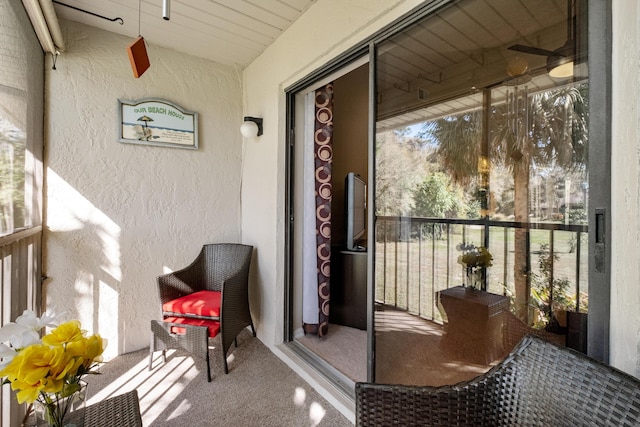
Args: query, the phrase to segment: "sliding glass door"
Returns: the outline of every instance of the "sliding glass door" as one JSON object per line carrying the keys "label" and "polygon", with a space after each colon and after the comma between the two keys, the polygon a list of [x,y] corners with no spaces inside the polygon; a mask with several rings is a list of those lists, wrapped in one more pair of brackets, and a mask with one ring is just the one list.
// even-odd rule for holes
{"label": "sliding glass door", "polygon": [[567,0],[500,2],[471,0],[453,2],[377,45],[376,68],[375,208],[376,226],[374,286],[375,294],[376,358],[375,380],[384,383],[443,385],[473,378],[503,358],[524,335],[530,332],[586,352],[586,318],[588,310],[588,105],[589,87],[585,33],[586,9],[581,1]]}
{"label": "sliding glass door", "polygon": [[[526,334],[534,334],[584,352],[606,357],[606,340],[589,340],[586,324],[601,326],[594,336],[605,337],[608,320],[608,275],[595,275],[598,253],[591,231],[597,208],[591,195],[602,193],[599,182],[608,182],[609,170],[599,165],[590,169],[589,153],[606,152],[608,140],[589,137],[597,123],[590,123],[590,109],[607,110],[603,98],[593,96],[591,82],[607,79],[599,73],[590,76],[587,22],[589,0],[463,0],[429,2],[346,54],[341,67],[334,64],[289,89],[290,135],[289,167],[289,274],[288,339],[304,356],[349,391],[357,381],[427,385],[451,384],[477,376],[501,361]],[[307,197],[314,213],[321,212],[318,187],[304,191],[306,176],[316,179],[318,168],[302,158],[320,131],[314,125],[319,113],[312,105],[328,83],[332,91],[331,202],[331,225],[323,230],[312,224],[310,231],[316,237],[330,229],[330,243],[314,240],[310,250],[303,245],[304,225],[312,216],[303,209]],[[366,187],[365,233],[354,236],[350,206],[356,203],[347,177],[357,175]],[[309,308],[313,316],[328,307],[327,329],[308,329],[302,313]],[[326,255],[328,277],[307,279],[303,272],[319,273],[316,254]],[[312,304],[308,306],[303,288],[313,281]],[[327,306],[318,305],[318,293],[328,292]],[[315,263],[305,270],[303,259],[309,254]]]}
{"label": "sliding glass door", "polygon": [[292,162],[297,166],[290,171],[291,189],[290,218],[294,218],[291,235],[290,280],[291,305],[289,338],[298,351],[348,392],[356,381],[367,381],[367,307],[366,190],[368,179],[368,151],[369,67],[367,55],[361,55],[336,72],[313,81],[293,93],[290,106],[294,103],[295,141],[292,145]]}

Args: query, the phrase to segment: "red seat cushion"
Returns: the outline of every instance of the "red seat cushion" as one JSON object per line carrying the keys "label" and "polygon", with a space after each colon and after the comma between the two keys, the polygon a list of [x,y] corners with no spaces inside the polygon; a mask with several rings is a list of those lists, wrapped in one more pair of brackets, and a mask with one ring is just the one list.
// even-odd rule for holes
{"label": "red seat cushion", "polygon": [[[173,317],[168,317],[164,319],[164,322],[171,323],[185,324],[189,325],[198,326],[208,326],[209,337],[213,338],[219,333],[220,329],[220,322],[206,319],[189,318]],[[171,333],[180,334],[185,334],[185,329],[177,326],[171,326]]]}
{"label": "red seat cushion", "polygon": [[221,292],[207,290],[197,291],[197,292],[174,299],[163,304],[162,308],[164,312],[175,314],[215,317],[220,317],[221,296]]}

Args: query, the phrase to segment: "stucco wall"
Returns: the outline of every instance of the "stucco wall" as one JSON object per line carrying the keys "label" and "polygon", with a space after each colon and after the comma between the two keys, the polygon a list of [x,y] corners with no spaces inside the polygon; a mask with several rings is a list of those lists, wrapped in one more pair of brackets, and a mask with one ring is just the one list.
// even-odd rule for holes
{"label": "stucco wall", "polygon": [[[61,21],[68,51],[60,56],[55,71],[46,66],[46,218],[44,274],[49,277],[45,288],[47,306],[69,309],[71,316],[81,320],[83,327],[108,339],[107,357],[146,347],[149,342],[149,320],[160,315],[155,278],[164,272],[185,266],[194,259],[204,242],[240,242],[242,139],[238,131],[242,116],[241,76],[237,70],[152,45],[148,47],[151,66],[139,79],[134,79],[125,48],[131,39],[69,21]],[[165,99],[199,114],[199,150],[192,150],[123,144],[118,142],[118,99],[135,100],[150,97]]]}
{"label": "stucco wall", "polygon": [[611,321],[611,364],[640,378],[640,362],[638,358],[640,351],[640,265],[638,261],[638,249],[640,242],[640,125],[638,92],[640,92],[640,77],[638,70],[640,63],[639,49],[640,45],[640,8],[636,0],[617,0],[612,3],[613,8],[612,25],[613,29],[612,48],[612,163],[612,232]]}

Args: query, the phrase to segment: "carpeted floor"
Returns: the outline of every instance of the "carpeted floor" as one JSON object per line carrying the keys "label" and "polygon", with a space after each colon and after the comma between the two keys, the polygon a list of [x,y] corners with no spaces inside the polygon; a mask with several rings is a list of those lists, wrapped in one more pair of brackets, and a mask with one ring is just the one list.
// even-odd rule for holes
{"label": "carpeted floor", "polygon": [[[399,310],[379,307],[376,313],[376,383],[440,386],[469,380],[489,370],[494,363],[486,364],[472,363],[460,354],[456,354],[456,349],[445,351],[440,344],[444,333],[443,326]],[[339,325],[331,324],[327,336],[322,338],[310,335],[299,337],[298,341],[355,382],[366,381],[367,375],[366,368],[367,344],[366,331]]]}
{"label": "carpeted floor", "polygon": [[335,324],[329,325],[329,332],[327,336],[322,338],[309,334],[298,338],[299,342],[317,355],[322,358],[339,371],[355,382],[360,381],[366,381],[367,377],[366,353],[367,339],[367,331]]}
{"label": "carpeted floor", "polygon": [[161,352],[155,352],[152,372],[148,370],[149,353],[147,349],[122,355],[104,364],[100,369],[101,375],[88,376],[90,404],[134,389],[138,391],[144,427],[178,426],[297,426],[352,426],[350,422],[264,345],[247,331],[243,331],[238,338],[239,345],[228,359],[230,372],[224,375],[219,346],[219,338],[212,340],[210,350],[212,382],[208,383],[206,377],[206,362],[181,351],[168,351],[167,363],[162,363]]}
{"label": "carpeted floor", "polygon": [[389,309],[376,311],[376,382],[394,384],[439,386],[455,384],[462,381],[468,381],[485,372],[491,368],[491,364],[479,364],[471,362],[453,350],[445,351],[440,344],[445,332],[442,326],[398,310]]}

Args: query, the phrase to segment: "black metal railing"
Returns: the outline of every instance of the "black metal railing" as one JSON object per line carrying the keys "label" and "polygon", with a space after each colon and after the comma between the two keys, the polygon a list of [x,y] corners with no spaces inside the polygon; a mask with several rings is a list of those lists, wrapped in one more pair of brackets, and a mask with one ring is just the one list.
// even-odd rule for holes
{"label": "black metal railing", "polygon": [[[588,233],[587,225],[566,224],[546,222],[521,222],[480,219],[473,220],[461,219],[378,216],[376,220],[375,239],[375,299],[377,303],[393,306],[431,320],[440,320],[435,292],[465,283],[465,268],[456,261],[461,253],[456,247],[462,242],[487,247],[493,256],[493,265],[487,270],[485,290],[513,297],[515,293],[515,274],[522,274],[526,283],[528,303],[540,299],[539,290],[547,285],[544,300],[549,309],[559,302],[570,303],[568,310],[587,311],[587,251],[584,242]],[[524,239],[524,258],[517,263],[523,270],[515,273],[515,239]],[[562,295],[554,295],[560,284],[562,288]]]}

